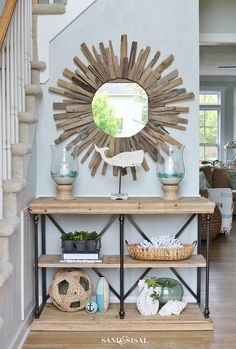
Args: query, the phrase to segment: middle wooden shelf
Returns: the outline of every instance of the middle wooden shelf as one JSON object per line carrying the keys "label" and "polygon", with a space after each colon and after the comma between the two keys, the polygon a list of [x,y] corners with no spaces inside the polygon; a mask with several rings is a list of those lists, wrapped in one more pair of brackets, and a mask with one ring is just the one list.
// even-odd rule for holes
{"label": "middle wooden shelf", "polygon": [[[59,261],[60,255],[54,255],[50,254],[48,255],[42,255],[39,257],[38,266],[44,268],[49,268],[47,267],[56,268],[116,268],[120,268],[120,255],[104,255],[102,263],[91,262],[81,263],[62,263]],[[206,261],[204,257],[200,255],[193,255],[186,260],[174,261],[139,261],[134,259],[127,255],[124,258],[124,268],[134,269],[143,268],[171,268],[169,267],[178,268],[185,268],[206,267]]]}

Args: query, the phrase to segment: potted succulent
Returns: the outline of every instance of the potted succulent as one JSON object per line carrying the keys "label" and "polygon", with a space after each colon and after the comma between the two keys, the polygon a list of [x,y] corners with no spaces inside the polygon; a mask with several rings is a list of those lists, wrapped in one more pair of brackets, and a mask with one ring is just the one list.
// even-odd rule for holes
{"label": "potted succulent", "polygon": [[94,231],[87,234],[87,240],[88,238],[87,244],[88,252],[97,252],[100,248],[100,242],[101,238],[100,238],[99,234],[96,233],[96,231]]}
{"label": "potted succulent", "polygon": [[86,252],[87,248],[87,232],[81,231],[82,232],[75,231],[74,236],[75,244],[77,252]]}
{"label": "potted succulent", "polygon": [[74,234],[71,232],[67,233],[62,233],[61,235],[62,245],[62,249],[64,253],[69,253],[73,251],[74,247]]}

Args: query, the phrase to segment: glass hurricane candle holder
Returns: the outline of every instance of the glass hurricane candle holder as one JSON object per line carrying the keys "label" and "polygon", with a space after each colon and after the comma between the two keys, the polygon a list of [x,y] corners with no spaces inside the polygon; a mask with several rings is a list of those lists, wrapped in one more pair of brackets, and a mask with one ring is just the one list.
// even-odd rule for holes
{"label": "glass hurricane candle holder", "polygon": [[232,168],[236,168],[236,143],[235,141],[231,141],[227,143],[224,148],[225,148],[226,168],[227,167]]}
{"label": "glass hurricane candle holder", "polygon": [[65,145],[62,144],[58,145],[51,145],[52,156],[51,169],[51,175],[56,184],[57,193],[56,198],[58,200],[70,200],[74,198],[72,193],[73,189],[73,185],[78,175],[78,168],[77,157],[75,153],[75,146]]}
{"label": "glass hurricane candle holder", "polygon": [[185,170],[184,169],[183,154],[184,146],[169,145],[168,148],[163,148],[158,145],[158,156],[157,175],[159,179],[162,184],[163,196],[163,200],[170,201],[174,201],[179,199],[180,197],[178,193],[179,189],[179,184],[184,177]]}

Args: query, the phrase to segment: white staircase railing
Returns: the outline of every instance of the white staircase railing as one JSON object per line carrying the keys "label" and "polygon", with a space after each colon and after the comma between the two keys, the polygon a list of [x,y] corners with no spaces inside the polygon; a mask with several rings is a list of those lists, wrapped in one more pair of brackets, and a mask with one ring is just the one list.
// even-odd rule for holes
{"label": "white staircase railing", "polygon": [[0,219],[2,219],[3,193],[2,181],[6,179],[11,179],[11,145],[19,142],[18,113],[25,111],[25,85],[30,83],[31,77],[32,43],[32,0],[18,0],[15,10],[10,23],[8,29],[0,54]]}

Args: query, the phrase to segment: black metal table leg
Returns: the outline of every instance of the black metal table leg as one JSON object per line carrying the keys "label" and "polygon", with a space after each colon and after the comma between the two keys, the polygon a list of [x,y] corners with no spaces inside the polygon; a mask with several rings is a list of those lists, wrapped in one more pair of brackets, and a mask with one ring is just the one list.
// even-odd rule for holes
{"label": "black metal table leg", "polygon": [[206,252],[206,272],[205,291],[205,303],[204,314],[205,318],[209,318],[210,311],[209,310],[209,264],[210,246],[210,241],[209,237],[210,233],[210,228],[211,218],[209,212],[207,215],[207,233]]}
{"label": "black metal table leg", "polygon": [[39,286],[38,281],[39,283],[38,276],[38,225],[39,217],[36,213],[36,215],[33,215],[34,227],[34,235],[35,251],[34,258],[35,256],[34,264],[35,282],[35,307],[34,312],[35,318],[39,318],[40,313],[39,306]]}
{"label": "black metal table leg", "polygon": [[120,309],[119,313],[120,319],[124,319],[125,314],[124,307],[124,223],[125,219],[124,215],[121,214],[119,217],[120,229]]}
{"label": "black metal table leg", "polygon": [[[42,215],[41,218],[41,238],[42,254],[46,254],[46,219],[45,215]],[[47,294],[46,277],[46,268],[42,268],[42,296],[43,304],[45,305],[47,298]]]}
{"label": "black metal table leg", "polygon": [[[201,268],[198,267],[197,270],[197,301],[199,305],[201,301]],[[198,237],[197,242],[198,240],[197,249],[197,254],[201,254],[201,214],[198,214]]]}

